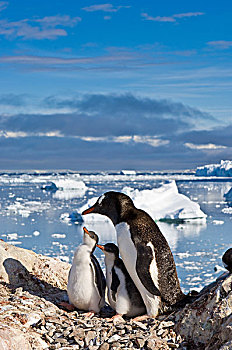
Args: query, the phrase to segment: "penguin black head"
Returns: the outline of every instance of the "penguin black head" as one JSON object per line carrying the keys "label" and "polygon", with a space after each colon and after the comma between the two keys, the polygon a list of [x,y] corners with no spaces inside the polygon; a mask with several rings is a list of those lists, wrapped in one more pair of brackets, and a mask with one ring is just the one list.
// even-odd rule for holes
{"label": "penguin black head", "polygon": [[222,257],[222,260],[226,269],[231,273],[232,273],[232,248],[229,248],[224,254]]}
{"label": "penguin black head", "polygon": [[117,246],[115,244],[111,243],[108,243],[104,245],[98,245],[97,243],[97,247],[101,249],[104,253],[106,255],[110,255],[114,256],[115,259],[118,259],[119,257],[119,250]]}
{"label": "penguin black head", "polygon": [[99,239],[96,233],[92,231],[88,231],[84,226],[83,228],[84,234],[83,238],[83,242],[89,246],[92,250],[93,252]]}
{"label": "penguin black head", "polygon": [[129,209],[134,208],[134,206],[133,202],[130,197],[120,192],[109,191],[111,192],[106,192],[106,193],[99,197],[95,204],[87,210],[83,211],[82,215],[85,215],[91,213],[97,213],[103,215],[105,215],[111,219],[114,225],[115,225],[122,221],[124,216]]}

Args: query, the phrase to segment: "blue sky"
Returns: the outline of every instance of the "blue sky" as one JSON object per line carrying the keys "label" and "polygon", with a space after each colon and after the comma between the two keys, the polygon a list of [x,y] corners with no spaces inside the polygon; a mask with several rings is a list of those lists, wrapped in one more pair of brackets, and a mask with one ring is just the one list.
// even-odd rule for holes
{"label": "blue sky", "polygon": [[231,159],[232,149],[232,120],[231,116],[232,98],[232,54],[232,2],[228,0],[216,1],[181,1],[165,0],[161,2],[144,0],[130,1],[76,1],[10,0],[0,2],[0,72],[1,76],[0,93],[0,169],[62,169],[67,168],[75,170],[112,169],[179,169],[194,168],[202,164],[218,162],[222,159]]}

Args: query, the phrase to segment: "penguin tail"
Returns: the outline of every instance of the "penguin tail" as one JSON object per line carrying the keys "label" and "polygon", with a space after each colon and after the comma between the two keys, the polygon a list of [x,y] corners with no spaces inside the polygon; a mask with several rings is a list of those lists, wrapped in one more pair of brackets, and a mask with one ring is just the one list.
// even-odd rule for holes
{"label": "penguin tail", "polygon": [[190,291],[187,295],[184,294],[182,299],[181,299],[178,301],[173,305],[171,306],[174,308],[182,308],[186,306],[186,304],[190,304],[194,302],[198,297],[199,296],[199,292],[198,292],[194,290]]}

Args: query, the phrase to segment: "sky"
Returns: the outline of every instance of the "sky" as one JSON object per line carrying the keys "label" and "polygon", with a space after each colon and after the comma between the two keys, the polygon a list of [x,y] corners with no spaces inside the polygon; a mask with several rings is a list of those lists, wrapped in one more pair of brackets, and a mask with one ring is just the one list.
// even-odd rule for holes
{"label": "sky", "polygon": [[232,2],[228,0],[188,0],[162,0],[118,0],[108,2],[93,0],[19,0],[0,1],[0,169],[5,170],[33,169],[112,170],[128,169],[143,170],[193,169],[204,164],[218,163],[222,159],[232,159]]}

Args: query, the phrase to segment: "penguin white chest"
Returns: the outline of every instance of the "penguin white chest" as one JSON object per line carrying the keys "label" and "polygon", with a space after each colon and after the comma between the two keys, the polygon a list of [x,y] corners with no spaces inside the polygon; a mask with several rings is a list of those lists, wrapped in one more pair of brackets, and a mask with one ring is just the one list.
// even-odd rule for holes
{"label": "penguin white chest", "polygon": [[100,310],[99,306],[100,296],[94,281],[94,275],[93,268],[91,262],[90,254],[87,250],[86,246],[82,245],[77,248],[73,261],[69,276],[67,288],[67,292],[69,297],[69,301],[78,308],[84,310],[93,310],[97,312]]}
{"label": "penguin white chest", "polygon": [[[159,306],[160,302],[160,298],[150,293],[145,287],[141,281],[137,273],[136,267],[137,257],[137,251],[135,246],[131,238],[130,228],[127,223],[123,222],[115,226],[117,234],[117,240],[120,253],[123,261],[126,267],[129,274],[139,291],[141,295],[146,306],[147,311],[148,315],[155,317],[157,316]],[[150,243],[146,244],[152,249],[153,257],[151,264],[147,273],[152,279],[154,284],[158,287],[158,272],[154,253],[154,249]]]}
{"label": "penguin white chest", "polygon": [[115,226],[117,234],[117,241],[120,253],[120,254],[127,269],[130,275],[133,280],[137,278],[136,268],[137,252],[133,242],[131,238],[130,228],[128,224],[124,222],[121,223]]}

